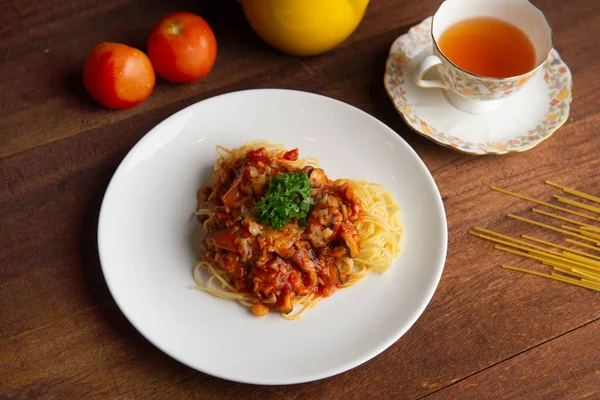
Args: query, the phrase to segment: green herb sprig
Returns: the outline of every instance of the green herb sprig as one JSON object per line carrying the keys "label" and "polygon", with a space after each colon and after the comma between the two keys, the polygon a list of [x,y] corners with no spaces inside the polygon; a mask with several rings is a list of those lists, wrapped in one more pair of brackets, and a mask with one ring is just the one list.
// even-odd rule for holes
{"label": "green herb sprig", "polygon": [[306,225],[306,220],[313,203],[311,196],[312,192],[308,175],[304,172],[296,172],[294,173],[281,173],[270,179],[267,194],[261,199],[257,205],[257,218],[259,222],[264,223],[275,229],[279,230],[285,225],[289,223],[292,218],[297,218],[299,225]]}

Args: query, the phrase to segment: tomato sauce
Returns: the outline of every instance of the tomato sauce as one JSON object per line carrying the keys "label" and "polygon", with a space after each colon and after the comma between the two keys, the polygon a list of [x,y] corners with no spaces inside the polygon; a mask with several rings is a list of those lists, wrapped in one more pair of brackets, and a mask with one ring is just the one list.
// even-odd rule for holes
{"label": "tomato sauce", "polygon": [[[228,273],[231,283],[237,291],[251,294],[256,302],[252,312],[261,316],[272,310],[287,314],[293,310],[294,300],[299,296],[314,294],[324,297],[329,296],[346,283],[350,272],[348,260],[358,255],[361,251],[358,231],[355,224],[360,219],[362,207],[349,184],[331,181],[322,169],[306,166],[302,168],[294,167],[298,154],[298,149],[271,155],[263,147],[248,152],[244,158],[226,162],[214,171],[210,186],[200,189],[198,193],[198,209],[210,209],[210,215],[198,216],[204,225],[206,236],[200,241],[200,252],[203,260]],[[312,209],[308,213],[305,226],[294,219],[278,230],[258,221],[256,214],[256,205],[267,192],[270,179],[279,174],[304,171],[310,179]]]}

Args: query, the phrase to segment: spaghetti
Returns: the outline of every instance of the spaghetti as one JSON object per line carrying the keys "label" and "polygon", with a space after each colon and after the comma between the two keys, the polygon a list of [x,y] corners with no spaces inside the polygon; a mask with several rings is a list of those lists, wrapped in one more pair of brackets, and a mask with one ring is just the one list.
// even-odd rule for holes
{"label": "spaghetti", "polygon": [[[582,287],[596,291],[600,291],[600,256],[531,236],[521,235],[524,240],[519,239],[487,229],[476,227],[470,234],[496,243],[495,248],[499,250],[539,261],[546,266],[553,269],[549,274],[502,264],[503,268],[522,272]],[[558,227],[512,214],[507,215],[512,218],[566,235],[595,243],[593,245],[568,238],[565,241],[591,250],[600,251],[600,227],[534,208],[533,212],[562,222],[566,222],[576,226],[562,225]],[[493,190],[529,201],[573,215],[592,220],[598,220],[598,218],[503,189],[492,187]],[[546,181],[548,185],[559,188],[566,193],[600,204],[600,198],[552,182]],[[553,196],[559,202],[585,210],[600,214],[600,208],[559,196]]]}
{"label": "spaghetti", "polygon": [[[193,271],[196,288],[218,297],[234,300],[252,309],[253,313],[260,316],[272,311],[278,312],[287,319],[297,319],[322,299],[331,295],[338,289],[352,286],[365,277],[371,269],[383,274],[399,254],[401,241],[404,232],[399,216],[399,207],[391,195],[383,186],[362,180],[329,179],[314,157],[298,158],[298,149],[287,151],[283,146],[263,141],[251,141],[238,148],[230,150],[219,145],[211,185],[199,190],[197,215],[207,232],[200,242],[200,259]],[[290,182],[298,182],[298,193],[310,192],[310,197],[295,196],[295,187],[272,187],[282,175]],[[275,228],[270,221],[287,212],[292,217]],[[261,213],[261,207],[269,203],[274,208],[270,213]],[[302,186],[305,178],[309,188]]]}

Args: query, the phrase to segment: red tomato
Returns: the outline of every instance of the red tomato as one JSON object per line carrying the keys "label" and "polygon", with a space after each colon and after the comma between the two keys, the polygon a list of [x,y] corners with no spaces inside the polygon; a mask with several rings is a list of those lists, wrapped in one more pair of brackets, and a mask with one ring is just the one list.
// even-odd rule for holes
{"label": "red tomato", "polygon": [[135,106],[147,98],[153,90],[155,83],[155,74],[151,63],[147,56],[140,50],[119,43],[103,43],[96,46],[89,55],[84,66],[83,79],[87,91],[97,102],[108,108],[120,109]]}
{"label": "red tomato", "polygon": [[207,75],[212,68],[217,54],[217,46],[215,37],[208,23],[201,17],[191,13],[183,12],[176,12],[165,17],[154,27],[148,38],[147,47],[149,57],[158,75],[170,82],[179,83],[186,83],[198,80]]}

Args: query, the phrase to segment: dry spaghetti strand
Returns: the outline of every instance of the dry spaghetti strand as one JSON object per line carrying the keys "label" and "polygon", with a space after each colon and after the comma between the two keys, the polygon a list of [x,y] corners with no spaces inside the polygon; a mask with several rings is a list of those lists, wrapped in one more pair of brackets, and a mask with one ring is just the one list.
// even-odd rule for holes
{"label": "dry spaghetti strand", "polygon": [[588,205],[584,203],[569,199],[562,196],[554,195],[553,197],[558,201],[565,204],[572,205],[572,206],[599,214],[600,214],[600,208]]}
{"label": "dry spaghetti strand", "polygon": [[596,243],[596,246],[594,246],[581,242],[571,239],[567,238],[566,241],[574,244],[579,246],[594,250],[599,251],[600,251],[600,248],[598,243]]}
{"label": "dry spaghetti strand", "polygon": [[576,232],[582,235],[593,239],[597,241],[599,241],[600,239],[600,235],[586,231],[583,231],[579,229],[564,225],[560,227],[567,230],[568,230],[572,232]]}
{"label": "dry spaghetti strand", "polygon": [[[596,291],[600,291],[600,257],[586,252],[527,235],[520,235],[526,241],[479,227],[469,234],[497,243],[493,248],[538,261],[543,265],[551,268],[550,274],[505,265],[501,267],[575,285]],[[565,239],[569,242],[587,248],[600,251],[600,228],[589,224],[541,210],[533,208],[534,213],[574,225],[576,227],[565,225],[557,227],[513,214],[507,214],[511,218],[593,243],[596,246],[571,239]],[[519,198],[592,220],[597,221],[597,218],[502,189],[494,187],[491,189]],[[558,201],[593,212],[600,213],[600,208],[595,207],[560,196],[554,196]],[[550,185],[557,187],[568,193],[577,195],[588,200],[600,200],[599,198],[579,192],[551,182],[546,182]]]}
{"label": "dry spaghetti strand", "polygon": [[546,180],[546,184],[560,189],[566,193],[595,202],[600,204],[600,197],[597,197],[577,190],[573,189],[567,187],[553,182],[547,181]]}
{"label": "dry spaghetti strand", "polygon": [[542,227],[569,235],[575,237],[585,240],[596,242],[596,240],[564,229],[559,228],[546,224],[513,214],[508,214],[509,217]]}
{"label": "dry spaghetti strand", "polygon": [[[546,251],[557,256],[560,256],[560,253],[551,251],[539,246],[532,244],[507,236],[498,234],[491,231],[487,231],[500,237],[503,237],[508,239],[515,243],[513,243],[503,240],[495,238],[472,231],[469,231],[470,234],[490,241],[506,245],[531,252],[537,252],[537,253]],[[516,243],[521,243],[520,245]]]}
{"label": "dry spaghetti strand", "polygon": [[600,234],[600,228],[595,226],[587,225],[583,224],[585,225],[581,225],[581,229],[586,231],[599,232]]}
{"label": "dry spaghetti strand", "polygon": [[[583,268],[588,268],[587,264],[571,260],[562,256],[530,249],[524,249],[527,253],[507,247],[496,245],[495,247],[496,249],[530,258],[535,259],[539,261],[545,261],[557,263],[567,266],[570,264]],[[519,248],[519,246],[511,246],[515,247]]]}
{"label": "dry spaghetti strand", "polygon": [[587,224],[568,218],[564,217],[548,212],[534,208],[531,211],[535,213],[550,217],[561,221],[570,223],[572,224],[581,226],[582,228],[587,227],[591,229],[599,229],[598,231],[600,232],[600,228],[597,228],[591,225]]}
{"label": "dry spaghetti strand", "polygon": [[502,265],[502,268],[521,272],[559,281],[582,287],[596,291],[600,291],[600,285],[583,282],[579,280],[569,278],[556,275],[551,275],[542,273],[535,271],[515,267],[507,265]]}
{"label": "dry spaghetti strand", "polygon": [[526,235],[520,235],[525,239],[543,244],[552,247],[563,250],[581,255],[588,258],[595,259],[600,261],[600,257],[579,250],[564,246],[551,242],[546,241],[538,238]]}
{"label": "dry spaghetti strand", "polygon": [[591,216],[581,213],[559,206],[546,202],[539,200],[503,189],[492,186],[491,189],[495,191],[515,197],[542,205],[575,215],[595,221],[600,221],[600,218],[595,217]]}
{"label": "dry spaghetti strand", "polygon": [[[470,234],[488,240],[518,249],[514,250],[507,247],[500,246],[496,246],[497,249],[526,257],[541,261],[545,264],[563,268],[570,268],[575,267],[584,269],[591,273],[600,273],[600,262],[569,253],[559,253],[509,237],[492,231],[487,231],[493,234],[502,236],[514,241],[526,244],[531,247],[522,246],[517,244],[471,231]],[[524,250],[526,253],[518,250]]]}

